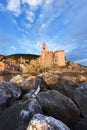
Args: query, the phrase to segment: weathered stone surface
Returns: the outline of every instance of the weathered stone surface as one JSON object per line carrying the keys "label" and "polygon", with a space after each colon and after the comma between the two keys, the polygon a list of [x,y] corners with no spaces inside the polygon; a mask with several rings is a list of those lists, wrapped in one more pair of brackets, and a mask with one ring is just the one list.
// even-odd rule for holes
{"label": "weathered stone surface", "polygon": [[43,76],[39,77],[41,76],[37,76],[35,82],[35,83],[37,87],[40,81],[40,87],[41,91],[45,91],[49,90],[49,87],[45,82],[42,77]]}
{"label": "weathered stone surface", "polygon": [[21,70],[22,68],[22,73],[28,73],[29,72],[29,68],[28,64],[20,64]]}
{"label": "weathered stone surface", "polygon": [[30,98],[31,97],[36,97],[41,89],[41,79],[37,78],[35,81],[35,87],[36,85],[35,89],[32,89],[25,94],[22,99],[25,100]]}
{"label": "weathered stone surface", "polygon": [[38,93],[40,94],[37,96],[37,99],[42,107],[42,109],[46,114],[54,117],[61,120],[66,124],[70,126],[72,125],[79,119],[80,113],[79,109],[77,107],[72,100],[62,94],[57,91],[53,90],[50,91]]}
{"label": "weathered stone surface", "polygon": [[20,86],[22,90],[26,92],[32,89],[35,89],[35,80],[27,80],[21,76],[19,75],[16,76],[9,81],[12,82],[16,83]]}
{"label": "weathered stone surface", "polygon": [[82,66],[74,62],[67,62],[67,66],[70,70],[74,72],[79,72],[77,71],[82,72],[86,72],[87,71],[87,67]]}
{"label": "weathered stone surface", "polygon": [[30,91],[23,95],[22,99],[25,100],[26,100],[32,97],[32,94],[36,91],[34,90],[30,90]]}
{"label": "weathered stone surface", "polygon": [[79,120],[75,125],[73,129],[74,130],[87,130],[87,118],[85,119],[83,119],[83,118]]}
{"label": "weathered stone surface", "polygon": [[68,76],[66,75],[61,74],[64,75],[62,77],[67,80],[74,81],[72,82],[77,83],[86,82],[87,80],[87,76],[84,75],[80,73],[75,74],[73,73],[75,72],[71,73],[72,74]]}
{"label": "weathered stone surface", "polygon": [[25,130],[28,125],[29,122],[33,116],[37,113],[42,113],[41,107],[40,106],[38,102],[35,98],[33,98],[29,99],[29,100],[17,103],[16,103],[7,109],[3,111],[0,115],[0,130]]}
{"label": "weathered stone surface", "polygon": [[35,80],[36,76],[29,76],[25,79],[28,80]]}
{"label": "weathered stone surface", "polygon": [[41,114],[35,114],[31,121],[30,122],[28,128],[27,126],[27,130],[35,130],[33,129],[38,130],[70,130],[62,121],[58,120],[57,120],[54,118],[49,116],[45,116]]}
{"label": "weathered stone surface", "polygon": [[74,99],[80,109],[81,112],[84,117],[87,118],[87,86],[84,86],[80,87],[76,88],[76,89],[74,93]]}
{"label": "weathered stone surface", "polygon": [[0,111],[4,110],[10,103],[18,99],[21,95],[21,90],[18,86],[18,85],[14,83],[4,82],[0,82]]}
{"label": "weathered stone surface", "polygon": [[24,78],[23,79],[21,75],[18,75],[14,77],[9,81],[11,82],[15,82],[16,83],[20,86],[24,86],[25,85]]}
{"label": "weathered stone surface", "polygon": [[78,81],[77,77],[75,76],[68,76],[64,75],[63,77],[62,75],[63,79],[71,81],[75,83],[79,82]]}
{"label": "weathered stone surface", "polygon": [[75,83],[69,80],[67,80],[63,78],[56,74],[54,74],[46,73],[45,75],[44,73],[43,79],[45,82],[49,87],[48,88],[52,90],[56,90],[71,98],[72,99],[73,99],[73,95],[74,91],[77,86]]}
{"label": "weathered stone surface", "polygon": [[83,82],[87,81],[87,77],[83,75],[79,74],[81,75],[78,75],[78,78],[79,82]]}

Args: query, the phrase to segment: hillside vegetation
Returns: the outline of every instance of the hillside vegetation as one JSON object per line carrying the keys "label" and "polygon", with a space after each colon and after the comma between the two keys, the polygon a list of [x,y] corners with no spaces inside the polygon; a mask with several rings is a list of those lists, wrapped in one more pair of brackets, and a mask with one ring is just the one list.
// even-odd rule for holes
{"label": "hillside vegetation", "polygon": [[6,56],[6,58],[9,58],[7,57],[12,58],[16,60],[20,58],[21,57],[25,59],[29,59],[29,60],[38,58],[39,56],[40,55],[28,54],[14,54]]}

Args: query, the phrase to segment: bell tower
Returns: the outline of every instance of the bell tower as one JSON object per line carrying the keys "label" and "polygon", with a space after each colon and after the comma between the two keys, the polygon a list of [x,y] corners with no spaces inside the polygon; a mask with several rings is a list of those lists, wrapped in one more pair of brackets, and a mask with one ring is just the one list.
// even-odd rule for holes
{"label": "bell tower", "polygon": [[42,52],[46,51],[46,45],[47,44],[43,43],[41,48]]}
{"label": "bell tower", "polygon": [[44,42],[41,47],[42,57],[42,65],[44,65],[45,59],[46,48],[46,44]]}

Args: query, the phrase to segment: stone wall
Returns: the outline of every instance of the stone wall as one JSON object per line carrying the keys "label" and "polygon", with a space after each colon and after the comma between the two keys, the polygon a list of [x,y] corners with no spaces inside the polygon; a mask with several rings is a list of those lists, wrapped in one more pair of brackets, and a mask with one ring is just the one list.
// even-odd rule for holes
{"label": "stone wall", "polygon": [[47,67],[51,67],[53,64],[53,52],[49,51],[44,51],[42,54],[42,66],[46,68]]}
{"label": "stone wall", "polygon": [[58,51],[54,52],[54,64],[55,64],[59,66],[65,66],[66,64],[64,53],[64,50],[60,50],[62,51]]}

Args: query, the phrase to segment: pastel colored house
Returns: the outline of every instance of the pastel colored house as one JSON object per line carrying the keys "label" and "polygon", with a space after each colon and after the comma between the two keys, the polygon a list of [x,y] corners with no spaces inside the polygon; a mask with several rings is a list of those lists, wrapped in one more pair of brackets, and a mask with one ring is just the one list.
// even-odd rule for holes
{"label": "pastel colored house", "polygon": [[1,60],[0,63],[0,71],[6,70],[5,69],[5,62],[4,64]]}

